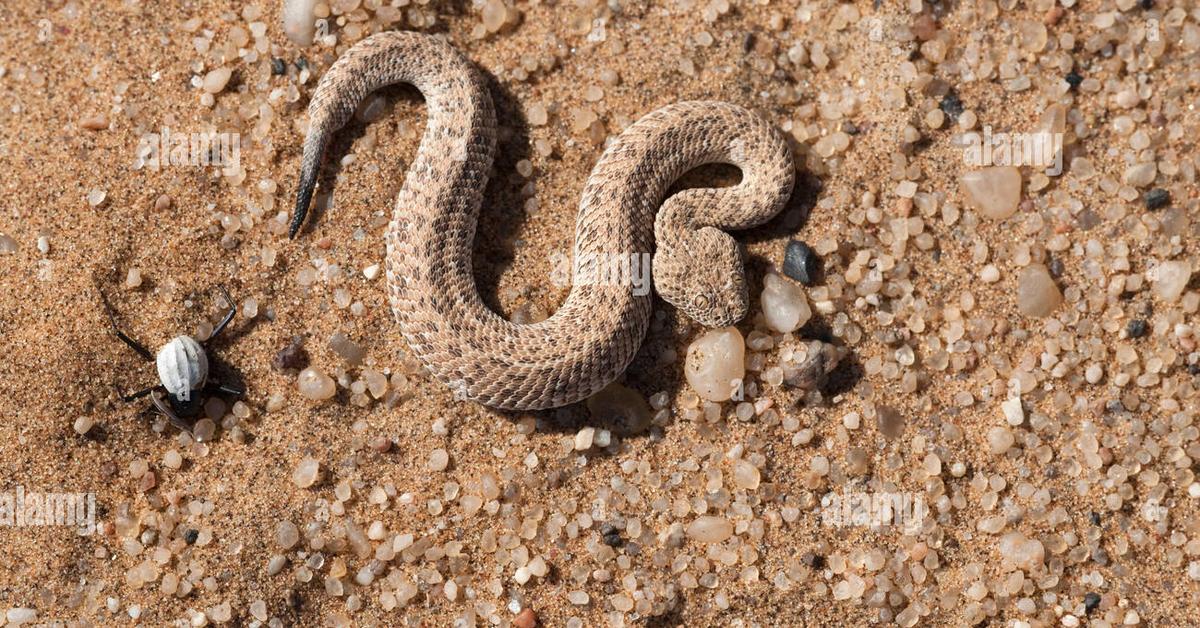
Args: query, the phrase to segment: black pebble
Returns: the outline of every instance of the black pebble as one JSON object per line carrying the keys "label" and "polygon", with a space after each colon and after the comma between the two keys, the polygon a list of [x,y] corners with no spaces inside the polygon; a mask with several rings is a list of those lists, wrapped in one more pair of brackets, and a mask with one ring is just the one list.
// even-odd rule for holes
{"label": "black pebble", "polygon": [[1085,612],[1088,613],[1097,608],[1101,600],[1101,596],[1094,592],[1088,592],[1084,597]]}
{"label": "black pebble", "polygon": [[1168,191],[1162,188],[1154,188],[1145,194],[1143,199],[1145,206],[1148,210],[1156,210],[1166,206],[1170,203],[1170,195]]}
{"label": "black pebble", "polygon": [[603,536],[603,540],[605,544],[611,547],[618,547],[623,544],[623,540],[619,533],[615,532],[614,533],[605,535]]}
{"label": "black pebble", "polygon": [[1148,331],[1148,325],[1146,321],[1142,319],[1131,319],[1128,323],[1126,328],[1127,336],[1130,338],[1136,339],[1144,337]]}
{"label": "black pebble", "polygon": [[286,71],[286,64],[282,59],[278,58],[271,58],[272,72],[273,75],[283,75]]}
{"label": "black pebble", "polygon": [[1200,375],[1200,363],[1195,363],[1188,365],[1188,370],[1190,375]]}
{"label": "black pebble", "polygon": [[1092,525],[1099,526],[1101,523],[1101,517],[1100,513],[1095,511],[1090,511],[1089,518]]}
{"label": "black pebble", "polygon": [[288,345],[279,351],[274,357],[272,361],[272,365],[276,370],[285,372],[298,371],[302,370],[308,366],[309,362],[309,357],[303,346],[303,338],[300,336],[294,336]]}
{"label": "black pebble", "polygon": [[1071,89],[1076,89],[1082,82],[1084,80],[1082,76],[1076,72],[1072,71],[1065,76],[1066,82],[1070,85]]}
{"label": "black pebble", "polygon": [[801,557],[801,562],[811,569],[821,569],[824,565],[824,559],[823,557],[812,552],[805,552]]}
{"label": "black pebble", "polygon": [[782,270],[785,275],[807,286],[813,285],[817,278],[819,259],[815,252],[806,243],[796,240],[790,240],[787,245]]}
{"label": "black pebble", "polygon": [[1143,10],[1151,10],[1154,6],[1154,0],[1141,0],[1140,5]]}
{"label": "black pebble", "polygon": [[964,112],[965,108],[960,98],[954,90],[950,90],[941,100],[939,106],[944,113],[951,118],[952,122],[957,121],[958,117]]}
{"label": "black pebble", "polygon": [[1062,261],[1056,258],[1052,258],[1047,265],[1047,269],[1051,276],[1051,277],[1056,279],[1061,277],[1065,269]]}
{"label": "black pebble", "polygon": [[197,529],[187,529],[184,535],[184,539],[187,544],[191,545],[195,543],[198,538],[199,532]]}

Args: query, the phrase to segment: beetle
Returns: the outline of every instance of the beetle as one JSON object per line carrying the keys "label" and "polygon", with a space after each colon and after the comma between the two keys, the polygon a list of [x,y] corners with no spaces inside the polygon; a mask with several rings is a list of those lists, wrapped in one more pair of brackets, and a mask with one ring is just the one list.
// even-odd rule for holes
{"label": "beetle", "polygon": [[241,398],[245,391],[235,386],[221,383],[209,377],[209,366],[206,347],[224,331],[237,312],[237,308],[225,288],[221,285],[220,290],[230,309],[206,340],[198,341],[190,335],[180,335],[168,341],[154,355],[143,345],[119,329],[114,311],[101,289],[100,293],[115,335],[144,359],[156,363],[159,380],[158,384],[128,395],[118,392],[124,402],[131,402],[149,395],[153,408],[161,413],[180,430],[190,432],[193,420],[202,413],[204,398],[217,393]]}

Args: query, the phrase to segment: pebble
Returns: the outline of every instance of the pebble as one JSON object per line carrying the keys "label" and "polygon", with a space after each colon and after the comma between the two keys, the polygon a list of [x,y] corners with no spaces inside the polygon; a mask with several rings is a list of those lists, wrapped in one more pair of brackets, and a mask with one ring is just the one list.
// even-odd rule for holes
{"label": "pebble", "polygon": [[516,628],[535,628],[538,624],[538,618],[536,613],[531,608],[525,607],[514,619],[512,625]]}
{"label": "pebble", "polygon": [[1145,187],[1153,183],[1157,174],[1157,165],[1153,162],[1146,162],[1134,165],[1126,169],[1123,175],[1123,181],[1128,185],[1135,187]]}
{"label": "pebble", "polygon": [[811,286],[816,282],[819,271],[819,258],[813,249],[804,242],[796,240],[790,240],[786,246],[782,270],[783,274],[807,286]]}
{"label": "pebble", "polygon": [[783,277],[774,273],[768,273],[764,279],[764,287],[760,297],[765,321],[770,328],[781,333],[791,333],[807,323],[812,313],[803,289]]}
{"label": "pebble", "polygon": [[19,625],[35,621],[38,616],[36,609],[20,607],[9,608],[5,615],[8,625]]}
{"label": "pebble", "polygon": [[313,43],[315,32],[315,13],[317,0],[285,0],[282,9],[282,18],[285,36],[297,45],[304,47]]}
{"label": "pebble", "polygon": [[232,71],[230,68],[223,67],[210,70],[203,79],[202,88],[206,93],[213,94],[217,94],[224,90],[232,75]]}
{"label": "pebble", "polygon": [[277,546],[284,550],[290,549],[298,543],[300,538],[299,531],[296,525],[290,521],[283,520],[277,523],[275,533],[275,541]]}
{"label": "pebble", "polygon": [[610,426],[619,434],[629,436],[640,434],[650,427],[652,416],[648,403],[642,394],[618,383],[613,383],[586,400],[586,406],[593,419],[598,423]]}
{"label": "pebble", "polygon": [[741,381],[745,375],[745,342],[740,332],[734,326],[707,332],[689,345],[685,363],[685,375],[690,386],[705,400],[717,402],[730,400],[739,390]]}
{"label": "pebble", "polygon": [[991,454],[996,455],[1001,455],[1007,452],[1014,444],[1015,438],[1011,430],[1006,427],[998,426],[990,428],[987,434],[987,439]]}
{"label": "pebble", "polygon": [[328,399],[334,396],[336,389],[334,381],[322,371],[314,367],[309,367],[300,372],[297,378],[298,389],[301,395],[307,399],[319,401]]}
{"label": "pebble", "polygon": [[319,461],[310,456],[304,456],[292,473],[292,479],[295,485],[300,488],[306,488],[310,487],[316,483],[320,474],[320,466]]}
{"label": "pebble", "polygon": [[93,189],[88,192],[86,199],[88,203],[91,207],[96,208],[103,204],[107,195],[106,191],[101,189]]}
{"label": "pebble", "polygon": [[107,129],[109,125],[109,119],[104,113],[87,116],[81,119],[79,124],[82,129],[97,131]]}
{"label": "pebble", "polygon": [[723,517],[704,515],[697,518],[686,526],[686,535],[694,541],[707,544],[723,542],[733,535],[733,524],[727,519]]}
{"label": "pebble", "polygon": [[1040,264],[1031,264],[1020,271],[1018,278],[1017,305],[1020,312],[1027,316],[1041,318],[1048,316],[1061,304],[1064,297],[1045,266]]}
{"label": "pebble", "polygon": [[172,197],[166,194],[160,194],[156,199],[154,205],[154,209],[158,211],[164,211],[171,208],[173,204],[173,200]]}
{"label": "pebble", "polygon": [[329,344],[330,348],[351,366],[357,366],[361,364],[365,356],[365,350],[359,345],[353,341],[345,334],[341,332],[336,332],[330,337]]}
{"label": "pebble", "polygon": [[299,371],[305,368],[309,365],[309,357],[303,346],[303,337],[298,335],[293,337],[288,345],[276,353],[272,360],[272,367],[277,370],[285,372],[290,372]]}
{"label": "pebble", "polygon": [[92,429],[94,422],[91,417],[81,416],[74,421],[73,428],[78,435],[85,435]]}
{"label": "pebble", "polygon": [[892,407],[883,405],[876,405],[876,424],[880,432],[889,440],[896,440],[903,434],[905,427],[905,421],[903,415]]}
{"label": "pebble", "polygon": [[969,172],[963,175],[960,180],[967,204],[974,208],[984,217],[994,220],[1003,220],[1013,215],[1019,206],[1021,194],[1021,175],[1017,168],[1009,166],[993,166]]}
{"label": "pebble", "polygon": [[18,244],[16,240],[6,234],[0,233],[0,254],[10,254],[15,253],[18,249]]}
{"label": "pebble", "polygon": [[449,454],[445,449],[437,448],[430,452],[427,463],[427,467],[430,471],[439,472],[446,470],[449,464]]}
{"label": "pebble", "polygon": [[1138,339],[1143,337],[1148,333],[1149,327],[1148,323],[1143,319],[1131,319],[1126,326],[1126,335],[1132,339]]}
{"label": "pebble", "polygon": [[143,277],[140,269],[132,268],[127,271],[127,274],[123,284],[126,289],[135,289],[141,286],[143,282]]}
{"label": "pebble", "polygon": [[1165,301],[1174,303],[1180,299],[1190,280],[1192,272],[1191,264],[1184,261],[1166,261],[1159,264],[1152,272],[1150,278],[1153,282],[1153,291],[1156,296]]}
{"label": "pebble", "polygon": [[1001,403],[1001,409],[1007,423],[1013,426],[1019,426],[1025,421],[1025,414],[1022,405],[1021,399],[1017,397],[1013,397],[1006,400]]}
{"label": "pebble", "polygon": [[1146,193],[1143,198],[1145,207],[1149,210],[1158,210],[1170,204],[1170,195],[1168,191],[1162,188],[1154,188]]}
{"label": "pebble", "polygon": [[1028,538],[1020,531],[1013,531],[1002,536],[999,541],[998,548],[1002,561],[1022,570],[1033,571],[1041,566],[1045,557],[1045,548],[1040,540]]}

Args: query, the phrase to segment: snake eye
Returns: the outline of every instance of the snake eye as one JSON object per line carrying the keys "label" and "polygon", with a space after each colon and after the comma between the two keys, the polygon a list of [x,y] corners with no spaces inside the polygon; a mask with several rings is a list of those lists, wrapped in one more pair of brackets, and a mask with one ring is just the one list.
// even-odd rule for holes
{"label": "snake eye", "polygon": [[707,308],[709,304],[709,299],[707,295],[703,294],[697,294],[693,300],[693,305],[695,308],[702,309]]}

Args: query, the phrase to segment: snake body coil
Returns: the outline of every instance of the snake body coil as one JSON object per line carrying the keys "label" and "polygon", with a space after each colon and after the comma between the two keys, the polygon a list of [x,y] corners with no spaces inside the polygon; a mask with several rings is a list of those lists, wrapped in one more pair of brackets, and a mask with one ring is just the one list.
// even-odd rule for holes
{"label": "snake body coil", "polygon": [[[493,104],[481,75],[459,52],[440,38],[409,32],[384,32],[361,41],[339,58],[321,79],[309,106],[310,130],[305,142],[297,202],[290,233],[294,236],[305,217],[326,145],[369,93],[393,83],[411,83],[426,97],[429,123],[397,199],[386,235],[386,274],[390,303],[408,345],[429,370],[463,397],[493,407],[518,410],[550,409],[584,399],[616,379],[634,358],[648,327],[653,297],[621,282],[575,282],[561,308],[547,320],[531,324],[513,324],[487,308],[478,294],[472,271],[472,248],[477,218],[497,142]],[[576,277],[603,275],[596,266],[608,260],[653,258],[653,281],[660,295],[703,325],[732,325],[747,313],[748,299],[740,247],[723,229],[744,229],[766,222],[781,209],[791,193],[795,169],[788,146],[777,130],[749,111],[723,102],[681,102],[651,112],[623,132],[604,152],[587,181],[580,204],[574,248]],[[708,163],[727,163],[741,168],[742,180],[733,187],[685,190],[663,201],[670,187],[684,172]]]}

